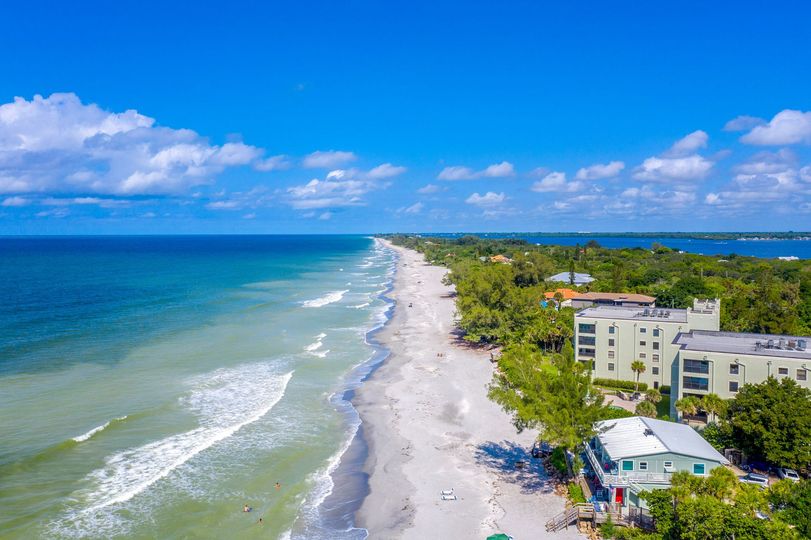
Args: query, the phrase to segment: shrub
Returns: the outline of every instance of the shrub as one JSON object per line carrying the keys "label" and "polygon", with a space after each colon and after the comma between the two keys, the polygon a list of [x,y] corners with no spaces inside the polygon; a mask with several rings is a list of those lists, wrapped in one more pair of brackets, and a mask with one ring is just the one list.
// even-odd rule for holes
{"label": "shrub", "polygon": [[605,413],[601,415],[600,420],[606,420],[624,418],[635,416],[635,414],[620,407],[610,406],[605,412]]}
{"label": "shrub", "polygon": [[668,394],[668,396],[671,392],[671,387],[668,385],[662,385],[664,386],[660,386],[659,390],[661,394]]}
{"label": "shrub", "polygon": [[[596,378],[591,382],[597,386],[602,386],[624,390],[634,391],[636,387],[636,382],[632,381],[619,380],[600,378]],[[648,387],[646,383],[640,382],[639,385],[639,391],[643,392],[647,390]]]}
{"label": "shrub", "polygon": [[556,447],[553,451],[550,456],[550,462],[553,467],[561,474],[566,475],[568,474],[568,467],[566,461],[564,448],[560,447]]}
{"label": "shrub", "polygon": [[572,503],[585,503],[586,501],[583,491],[580,485],[574,482],[570,482],[567,487],[568,489],[568,496]]}

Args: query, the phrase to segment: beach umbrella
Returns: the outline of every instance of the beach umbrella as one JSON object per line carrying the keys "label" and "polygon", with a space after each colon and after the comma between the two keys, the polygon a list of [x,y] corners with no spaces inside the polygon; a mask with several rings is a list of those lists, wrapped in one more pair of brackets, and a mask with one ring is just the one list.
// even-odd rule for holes
{"label": "beach umbrella", "polygon": [[503,533],[498,533],[500,534],[496,534],[489,536],[488,536],[486,540],[512,540],[512,537],[508,535]]}

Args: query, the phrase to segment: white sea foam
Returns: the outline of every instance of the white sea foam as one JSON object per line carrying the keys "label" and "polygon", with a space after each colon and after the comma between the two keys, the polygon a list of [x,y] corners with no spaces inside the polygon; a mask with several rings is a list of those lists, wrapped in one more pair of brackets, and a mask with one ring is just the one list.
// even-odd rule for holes
{"label": "white sea foam", "polygon": [[325,358],[330,351],[328,348],[327,350],[319,351],[313,351],[312,354],[317,357],[321,358]]}
{"label": "white sea foam", "polygon": [[124,421],[127,417],[126,415],[124,416],[115,418],[112,420],[108,421],[101,425],[96,427],[81,435],[80,435],[71,439],[77,442],[83,442],[88,440],[96,434],[102,431],[108,427],[112,422],[117,421]]}
{"label": "white sea foam", "polygon": [[262,418],[281,400],[293,373],[278,374],[268,362],[221,369],[190,380],[191,391],[180,403],[198,416],[200,426],[192,430],[167,437],[142,446],[122,451],[107,458],[104,466],[90,473],[86,479],[92,486],[73,497],[83,503],[83,508],[74,518],[81,518],[110,506],[126,502],[141,493],[204,450],[233,435],[242,428]]}
{"label": "white sea foam", "polygon": [[304,348],[306,351],[311,352],[315,351],[320,348],[323,344],[321,341],[317,341],[313,343],[308,345]]}
{"label": "white sea foam", "polygon": [[348,290],[343,290],[341,291],[334,291],[327,294],[321,297],[314,299],[302,302],[302,306],[309,308],[315,308],[322,307],[326,305],[340,301]]}
{"label": "white sea foam", "polygon": [[360,304],[351,306],[352,308],[359,309],[366,307],[370,305],[370,302],[366,302]]}

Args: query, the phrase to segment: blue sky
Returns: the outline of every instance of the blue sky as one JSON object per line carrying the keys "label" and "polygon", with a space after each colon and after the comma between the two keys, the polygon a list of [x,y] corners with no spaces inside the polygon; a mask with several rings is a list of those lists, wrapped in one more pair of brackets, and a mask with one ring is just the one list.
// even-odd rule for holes
{"label": "blue sky", "polygon": [[811,8],[802,2],[671,2],[643,7],[637,2],[414,2],[232,3],[195,6],[146,2],[109,4],[20,3],[4,9],[0,68],[0,234],[109,233],[238,233],[425,231],[582,231],[808,230],[811,219],[811,53],[807,29]]}

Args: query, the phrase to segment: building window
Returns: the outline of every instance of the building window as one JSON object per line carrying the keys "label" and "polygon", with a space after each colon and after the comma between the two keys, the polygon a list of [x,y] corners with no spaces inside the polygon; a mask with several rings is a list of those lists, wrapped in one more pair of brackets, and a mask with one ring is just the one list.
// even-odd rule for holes
{"label": "building window", "polygon": [[657,367],[653,367],[652,370],[652,374],[654,375],[658,375],[659,373],[659,368]]}
{"label": "building window", "polygon": [[699,377],[683,376],[683,388],[691,390],[708,390],[708,379],[703,377]]}
{"label": "building window", "polygon": [[609,358],[613,359],[615,356],[615,351],[611,350],[610,349],[607,353]]}
{"label": "building window", "polygon": [[639,330],[639,331],[641,334],[645,334],[647,330],[645,327],[641,327]]}
{"label": "building window", "polygon": [[587,336],[582,335],[578,336],[578,344],[581,345],[585,345],[592,346],[596,344],[596,338],[593,336]]}
{"label": "building window", "polygon": [[659,337],[660,333],[660,331],[658,328],[653,330],[653,336],[655,337]]}
{"label": "building window", "polygon": [[614,334],[615,332],[615,328],[614,326],[610,326],[609,329],[609,334]]}
{"label": "building window", "polygon": [[655,362],[659,362],[659,354],[653,354],[652,357],[652,361]]}
{"label": "building window", "polygon": [[659,350],[660,348],[660,342],[652,342],[653,350]]}
{"label": "building window", "polygon": [[654,389],[658,389],[659,387],[659,383],[658,381],[654,381]]}
{"label": "building window", "polygon": [[705,464],[703,463],[694,463],[693,466],[693,474],[698,475],[704,475],[705,473]]}
{"label": "building window", "polygon": [[683,371],[691,373],[700,373],[707,374],[709,371],[709,362],[707,361],[692,360],[686,359],[684,362],[684,366]]}
{"label": "building window", "polygon": [[610,362],[608,364],[608,371],[614,371],[615,368],[615,364]]}
{"label": "building window", "polygon": [[588,324],[583,323],[579,324],[579,332],[581,333],[585,333],[594,334],[596,330],[596,325],[594,324]]}
{"label": "building window", "polygon": [[739,387],[739,383],[736,381],[730,381],[729,384],[729,391],[732,392],[738,392]]}
{"label": "building window", "polygon": [[644,352],[640,352],[639,354],[639,358],[641,359],[645,359],[646,357],[646,353]]}
{"label": "building window", "polygon": [[796,379],[799,381],[806,381],[807,379],[807,373],[805,369],[803,368],[798,368],[797,371]]}
{"label": "building window", "polygon": [[641,471],[647,471],[648,469],[648,462],[647,462],[642,461],[638,463],[638,469]]}
{"label": "building window", "polygon": [[729,365],[729,373],[732,375],[738,375],[739,373],[739,365],[734,363]]}
{"label": "building window", "polygon": [[646,341],[642,340],[639,343],[640,347],[645,347],[646,345]]}
{"label": "building window", "polygon": [[663,466],[666,471],[674,469],[672,461],[664,461],[663,464]]}
{"label": "building window", "polygon": [[788,368],[783,367],[779,367],[778,370],[779,375],[784,375],[784,376],[789,374],[789,372]]}
{"label": "building window", "polygon": [[589,348],[579,347],[578,350],[578,356],[591,357],[591,358],[595,357],[595,349],[593,348]]}
{"label": "building window", "polygon": [[633,471],[634,469],[634,462],[631,460],[623,460],[622,463],[622,471]]}
{"label": "building window", "polygon": [[615,339],[613,338],[609,338],[608,343],[609,346],[615,346]]}

